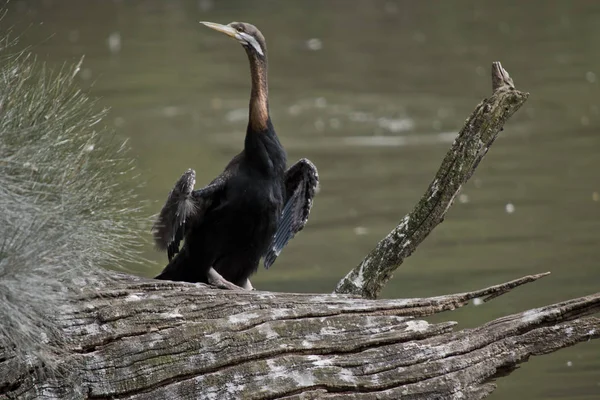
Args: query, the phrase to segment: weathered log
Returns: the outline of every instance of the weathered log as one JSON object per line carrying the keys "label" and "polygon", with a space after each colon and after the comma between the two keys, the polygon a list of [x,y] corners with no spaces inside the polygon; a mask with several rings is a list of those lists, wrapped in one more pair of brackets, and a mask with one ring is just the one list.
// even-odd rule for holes
{"label": "weathered log", "polygon": [[155,399],[159,398],[248,399],[303,399],[322,398],[345,399],[481,399],[495,390],[494,378],[506,375],[532,355],[543,354],[600,336],[600,320],[589,315],[600,310],[600,293],[500,318],[477,328],[454,331],[455,322],[429,323],[418,318],[463,306],[474,300],[488,301],[520,285],[537,280],[546,274],[533,275],[477,291],[422,299],[368,300],[376,296],[391,274],[441,220],[463,183],[469,178],[505,122],[528,97],[514,88],[511,80],[498,62],[493,65],[494,94],[479,105],[451,148],[432,184],[413,212],[340,282],[336,291],[349,294],[297,294],[215,290],[204,285],[159,281],[103,271],[64,281],[64,305],[47,317],[51,322],[40,327],[39,341],[61,343],[60,364],[49,370],[42,360],[50,358],[33,355],[23,360],[16,348],[0,336],[0,399],[25,398]]}
{"label": "weathered log", "polygon": [[215,290],[202,285],[157,281],[121,275],[72,282],[82,290],[79,295],[71,297],[55,318],[66,339],[65,366],[76,366],[70,383],[61,376],[39,378],[36,372],[44,368],[34,362],[24,369],[12,356],[11,349],[0,348],[0,398],[52,398],[131,399],[184,398],[226,399],[234,398],[261,399],[289,398],[390,399],[402,398],[419,399],[481,399],[495,388],[491,380],[510,371],[530,356],[550,352],[600,335],[600,320],[586,315],[600,310],[600,293],[498,319],[478,328],[453,332],[454,322],[432,324],[415,318],[463,306],[477,298],[492,298],[546,275],[540,274],[473,292],[422,299],[368,300],[339,295],[319,295]]}

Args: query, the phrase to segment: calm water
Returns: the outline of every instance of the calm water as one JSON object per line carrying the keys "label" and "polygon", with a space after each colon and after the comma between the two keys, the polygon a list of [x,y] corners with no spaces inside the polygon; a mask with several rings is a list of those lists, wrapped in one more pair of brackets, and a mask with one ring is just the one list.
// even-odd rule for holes
{"label": "calm water", "polygon": [[[146,186],[143,195],[155,202],[148,215],[158,211],[175,179],[188,167],[196,168],[199,186],[208,182],[243,145],[250,82],[246,57],[238,44],[197,24],[200,19],[224,23],[236,20],[252,22],[264,32],[269,46],[272,117],[291,161],[308,156],[319,168],[322,185],[308,227],[287,247],[273,269],[259,271],[252,283],[266,290],[326,292],[412,207],[430,182],[453,136],[480,99],[490,93],[489,71],[492,60],[501,60],[520,89],[533,93],[529,101],[507,126],[443,223],[395,275],[383,294],[388,297],[428,296],[480,288],[528,274],[552,270],[551,276],[480,307],[470,307],[435,318],[460,320],[461,326],[472,326],[500,316],[600,290],[599,264],[600,202],[600,2],[585,1],[422,2],[396,1],[228,1],[212,0],[168,1],[12,1],[2,27],[14,26],[39,59],[56,66],[86,56],[81,75],[82,84],[112,110],[108,123],[114,124],[119,135],[130,138]],[[600,399],[600,342],[593,342],[533,360],[502,381],[491,399]],[[147,246],[145,255],[157,264],[138,273],[149,276],[158,272],[167,259]]]}

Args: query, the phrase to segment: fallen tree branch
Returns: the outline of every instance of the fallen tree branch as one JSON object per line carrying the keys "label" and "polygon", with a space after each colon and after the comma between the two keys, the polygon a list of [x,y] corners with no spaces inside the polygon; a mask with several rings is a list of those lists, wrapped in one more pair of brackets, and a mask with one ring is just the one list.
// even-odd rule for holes
{"label": "fallen tree branch", "polygon": [[454,199],[487,152],[506,122],[527,100],[529,94],[515,90],[512,80],[498,61],[492,65],[492,96],[482,101],[467,120],[444,159],[433,181],[414,209],[402,219],[399,225],[383,239],[376,246],[363,260],[360,264],[348,273],[337,285],[335,293],[352,294],[367,298],[377,298],[381,290],[404,260],[414,252],[418,246],[444,218]]}
{"label": "fallen tree branch", "polygon": [[10,348],[0,348],[0,398],[62,398],[66,396],[95,399],[224,398],[272,399],[295,398],[371,399],[375,394],[382,399],[395,399],[403,395],[413,399],[482,398],[493,390],[490,380],[511,370],[530,356],[553,351],[600,335],[600,320],[585,316],[600,310],[600,294],[581,298],[501,318],[477,328],[453,332],[454,322],[431,323],[413,318],[463,306],[473,299],[500,295],[517,286],[538,279],[546,274],[530,276],[477,291],[422,299],[386,300],[373,301],[341,295],[323,295],[214,290],[203,285],[158,281],[115,274],[112,280],[105,275],[72,283],[80,289],[80,295],[69,298],[56,319],[66,345],[63,364],[77,367],[74,386],[61,377],[38,378],[34,372],[44,368],[34,362],[27,368],[19,367]]}

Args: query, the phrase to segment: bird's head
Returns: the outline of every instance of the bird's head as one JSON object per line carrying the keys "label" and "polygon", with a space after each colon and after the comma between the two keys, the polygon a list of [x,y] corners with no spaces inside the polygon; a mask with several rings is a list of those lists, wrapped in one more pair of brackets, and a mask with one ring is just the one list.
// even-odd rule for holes
{"label": "bird's head", "polygon": [[232,22],[227,25],[225,25],[209,22],[199,22],[206,26],[236,39],[246,50],[249,55],[262,59],[266,58],[266,43],[263,35],[254,25],[242,22]]}

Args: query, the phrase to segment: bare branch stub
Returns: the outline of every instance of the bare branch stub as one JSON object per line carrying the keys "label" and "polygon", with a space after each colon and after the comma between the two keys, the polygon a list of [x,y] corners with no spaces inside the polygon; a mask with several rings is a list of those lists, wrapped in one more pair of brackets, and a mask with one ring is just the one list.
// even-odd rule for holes
{"label": "bare branch stub", "polygon": [[414,209],[402,219],[399,225],[395,228],[365,257],[361,263],[347,274],[338,284],[334,292],[356,295],[367,298],[376,298],[393,273],[403,262],[444,218],[456,195],[472,175],[474,171],[487,152],[506,122],[526,101],[529,94],[516,90],[508,73],[498,61],[492,64],[492,83],[494,91],[492,96],[482,101],[467,120],[444,159],[433,181]]}
{"label": "bare branch stub", "polygon": [[497,61],[492,63],[492,88],[493,92],[498,90],[504,88],[514,89],[515,87],[512,79],[509,75],[507,71],[504,69],[499,61]]}

